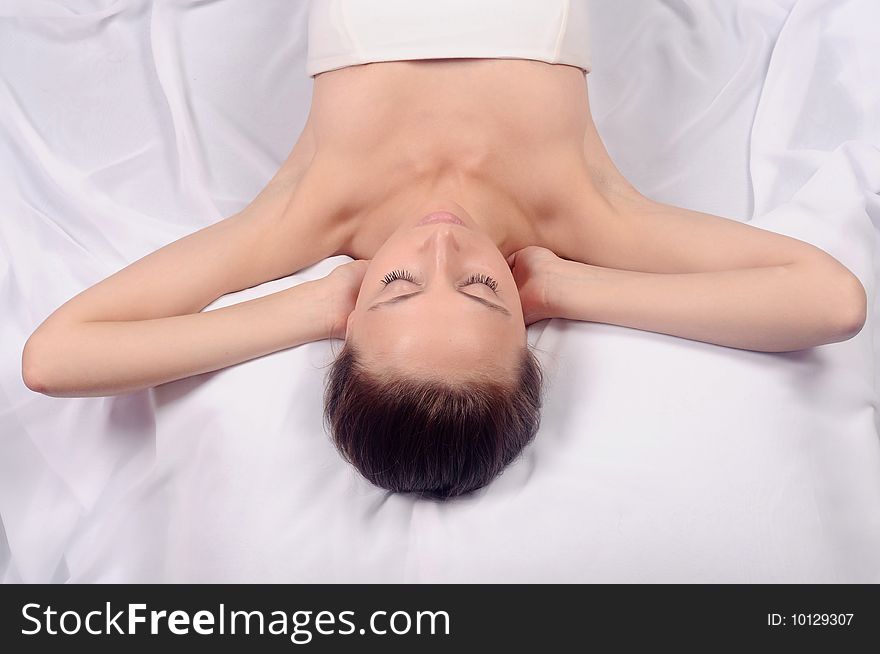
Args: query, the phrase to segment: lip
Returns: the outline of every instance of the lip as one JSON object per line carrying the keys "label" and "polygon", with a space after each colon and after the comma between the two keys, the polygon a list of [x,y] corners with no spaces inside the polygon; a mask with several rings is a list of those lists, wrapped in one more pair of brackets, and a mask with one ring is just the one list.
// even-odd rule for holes
{"label": "lip", "polygon": [[438,223],[447,223],[460,225],[464,226],[465,224],[463,220],[451,212],[445,211],[436,211],[428,214],[422,218],[420,220],[416,225],[424,225]]}

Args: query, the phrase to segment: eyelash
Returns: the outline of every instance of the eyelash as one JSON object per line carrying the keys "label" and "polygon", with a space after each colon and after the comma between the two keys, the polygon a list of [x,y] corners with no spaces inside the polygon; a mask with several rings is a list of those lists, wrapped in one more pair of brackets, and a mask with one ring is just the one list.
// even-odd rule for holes
{"label": "eyelash", "polygon": [[394,270],[389,273],[385,275],[381,281],[384,286],[398,279],[404,279],[410,282],[415,283],[415,279],[408,271],[402,270]]}
{"label": "eyelash", "polygon": [[[479,274],[473,274],[465,280],[462,286],[478,283],[484,284],[497,293],[497,281],[491,277],[481,273]],[[382,285],[386,285],[398,279],[403,279],[410,282],[415,283],[415,279],[412,274],[405,270],[400,269],[392,271],[384,276],[381,281]]]}

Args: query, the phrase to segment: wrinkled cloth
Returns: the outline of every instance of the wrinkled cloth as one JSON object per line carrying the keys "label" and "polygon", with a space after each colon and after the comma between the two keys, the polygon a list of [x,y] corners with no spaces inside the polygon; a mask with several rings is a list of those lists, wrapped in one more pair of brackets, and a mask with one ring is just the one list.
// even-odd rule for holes
{"label": "wrinkled cloth", "polygon": [[[552,320],[528,329],[549,378],[541,431],[519,460],[485,490],[444,504],[387,493],[363,480],[335,451],[321,423],[322,383],[334,344],[322,340],[236,366],[119,397],[59,399],[33,393],[21,382],[20,355],[27,336],[64,301],[155,249],[243,209],[278,169],[304,126],[313,87],[305,71],[307,4],[288,0],[78,0],[0,0],[0,528],[0,579],[6,582],[880,582],[880,470],[877,284],[880,277],[880,84],[880,4],[871,0],[689,0],[590,2],[593,68],[587,79],[595,122],[614,162],[643,194],[664,202],[732,218],[810,242],[830,253],[859,276],[869,295],[869,323],[850,341],[791,353],[750,352],[610,325]],[[325,274],[348,258],[336,256],[291,276],[219,298],[209,309],[251,299]]]}

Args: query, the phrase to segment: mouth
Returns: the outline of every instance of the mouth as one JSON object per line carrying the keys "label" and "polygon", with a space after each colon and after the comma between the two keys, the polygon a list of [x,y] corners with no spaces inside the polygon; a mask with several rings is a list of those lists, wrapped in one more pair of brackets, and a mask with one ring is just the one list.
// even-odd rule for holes
{"label": "mouth", "polygon": [[465,223],[456,215],[447,211],[436,211],[428,214],[422,218],[420,220],[416,225],[424,225],[438,223],[447,223],[465,226]]}

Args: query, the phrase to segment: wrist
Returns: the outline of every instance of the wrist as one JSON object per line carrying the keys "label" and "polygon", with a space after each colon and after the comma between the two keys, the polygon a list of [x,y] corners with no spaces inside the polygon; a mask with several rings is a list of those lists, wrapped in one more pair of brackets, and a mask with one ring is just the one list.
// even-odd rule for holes
{"label": "wrist", "polygon": [[593,310],[599,301],[599,294],[607,291],[610,281],[618,274],[624,274],[628,272],[561,259],[554,269],[552,282],[548,291],[548,301],[554,316],[570,320],[591,321],[595,318]]}
{"label": "wrist", "polygon": [[332,298],[323,290],[320,279],[303,282],[287,290],[291,295],[292,314],[290,318],[295,327],[292,333],[300,334],[302,342],[311,342],[330,338],[335,325],[335,317]]}
{"label": "wrist", "polygon": [[578,273],[577,263],[559,258],[550,268],[546,277],[544,293],[544,311],[548,317],[570,319],[572,295],[578,292],[575,287]]}

